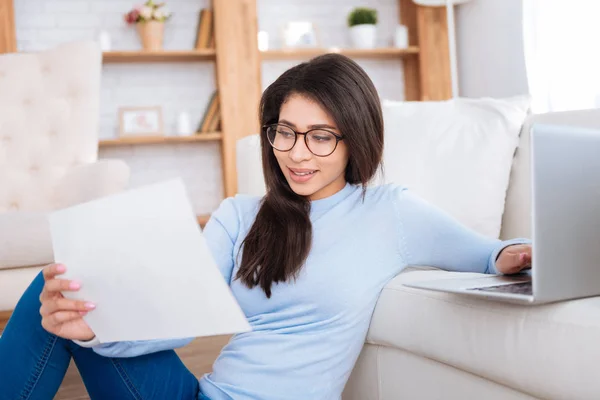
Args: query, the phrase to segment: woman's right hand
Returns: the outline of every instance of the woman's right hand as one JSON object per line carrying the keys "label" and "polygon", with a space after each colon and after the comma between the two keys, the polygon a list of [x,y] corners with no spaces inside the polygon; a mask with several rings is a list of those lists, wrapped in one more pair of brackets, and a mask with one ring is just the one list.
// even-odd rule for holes
{"label": "woman's right hand", "polygon": [[47,331],[55,335],[66,339],[86,341],[91,340],[95,337],[94,333],[83,319],[83,316],[95,309],[95,305],[89,302],[67,299],[62,295],[61,291],[75,291],[79,290],[80,286],[79,282],[62,279],[58,279],[57,275],[63,274],[66,270],[66,266],[59,264],[51,264],[43,268],[43,275],[45,282],[40,298],[41,304],[40,313],[42,317],[42,327]]}

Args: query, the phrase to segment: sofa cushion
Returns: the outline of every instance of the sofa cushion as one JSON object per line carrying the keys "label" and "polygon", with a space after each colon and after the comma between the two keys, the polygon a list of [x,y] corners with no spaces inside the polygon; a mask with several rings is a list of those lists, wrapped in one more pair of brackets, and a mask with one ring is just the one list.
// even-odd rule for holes
{"label": "sofa cushion", "polygon": [[39,273],[43,267],[32,267],[30,268],[21,268],[0,270],[0,311],[12,311],[24,292],[30,284]]}
{"label": "sofa cushion", "polygon": [[242,138],[237,141],[236,146],[237,178],[238,193],[256,196],[263,196],[266,192],[262,164],[262,159],[259,134],[253,134]]}
{"label": "sofa cushion", "polygon": [[597,376],[600,353],[600,296],[537,306],[524,306],[452,294],[404,287],[403,282],[433,279],[448,279],[458,276],[464,278],[480,276],[477,274],[454,273],[434,269],[409,268],[388,283],[382,292],[373,316],[367,339],[368,343],[399,348],[452,366],[540,398],[597,399],[600,392],[600,381]]}
{"label": "sofa cushion", "polygon": [[501,238],[506,239],[517,237],[531,237],[531,214],[530,139],[530,128],[537,123],[579,127],[600,130],[600,107],[599,109],[581,110],[530,115],[524,124],[522,129],[519,147],[514,158],[510,179],[510,185],[507,192],[505,211],[503,218]]}
{"label": "sofa cushion", "polygon": [[499,237],[506,194],[513,157],[519,141],[519,135],[529,107],[529,97],[524,96],[508,99],[458,99],[434,102],[409,102],[383,101],[385,131],[384,172],[383,182],[406,185],[414,192],[447,212],[469,227],[489,237]]}
{"label": "sofa cushion", "polygon": [[0,213],[0,270],[8,268],[31,266],[46,264],[53,262],[53,255],[52,242],[47,217],[47,213],[41,212],[30,212],[20,211],[16,212]]}

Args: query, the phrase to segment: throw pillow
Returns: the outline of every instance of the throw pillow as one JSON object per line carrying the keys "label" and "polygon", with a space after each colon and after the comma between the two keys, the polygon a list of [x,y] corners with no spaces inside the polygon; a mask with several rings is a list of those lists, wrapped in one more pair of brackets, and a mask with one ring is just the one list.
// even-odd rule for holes
{"label": "throw pillow", "polygon": [[379,182],[402,184],[426,200],[444,210],[468,227],[488,237],[499,237],[505,200],[514,153],[518,145],[520,131],[528,113],[530,101],[528,95],[503,99],[469,99],[463,98],[433,102],[403,102],[383,100],[383,107],[385,131],[384,174],[378,178]]}

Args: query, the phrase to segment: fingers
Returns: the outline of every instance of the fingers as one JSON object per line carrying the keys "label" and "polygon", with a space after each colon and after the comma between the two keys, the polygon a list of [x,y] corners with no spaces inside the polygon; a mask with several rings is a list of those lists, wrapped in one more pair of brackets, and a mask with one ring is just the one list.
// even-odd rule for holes
{"label": "fingers", "polygon": [[43,268],[42,272],[44,277],[45,283],[39,298],[41,303],[50,298],[57,297],[62,297],[61,291],[75,291],[79,290],[81,286],[79,282],[65,279],[57,279],[56,276],[66,272],[66,267],[61,264],[51,264]]}
{"label": "fingers", "polygon": [[56,275],[60,275],[66,271],[66,267],[64,265],[60,264],[50,264],[43,268],[42,273],[43,271],[44,280],[47,281],[54,278]]}
{"label": "fingers", "polygon": [[509,254],[510,260],[510,265],[514,267],[516,266],[520,266],[522,264],[523,260],[523,253],[515,249],[511,249],[511,253]]}
{"label": "fingers", "polygon": [[511,274],[515,274],[519,272],[523,269],[523,267],[519,265],[510,265],[512,266],[504,267],[504,273]]}
{"label": "fingers", "polygon": [[523,270],[531,267],[532,257],[532,247],[529,245],[513,245],[508,247],[503,251],[502,251],[498,260],[497,265],[503,273],[508,273],[510,274],[517,273]]}
{"label": "fingers", "polygon": [[81,286],[79,282],[70,280],[60,279],[51,279],[46,282],[44,289],[49,292],[75,291],[79,290]]}
{"label": "fingers", "polygon": [[59,326],[68,322],[74,320],[81,318],[82,316],[80,312],[74,311],[61,311],[54,313],[45,318],[47,322],[53,326]]}
{"label": "fingers", "polygon": [[511,268],[510,266],[511,273],[516,273],[531,267],[531,245],[516,245],[511,250]]}
{"label": "fingers", "polygon": [[86,313],[91,310],[95,309],[95,305],[89,302],[74,300],[63,298],[59,298],[52,301],[48,301],[42,304],[40,311],[41,316],[47,316],[57,312],[66,311],[80,311]]}
{"label": "fingers", "polygon": [[517,265],[521,267],[529,267],[531,266],[532,258],[532,247],[529,245],[521,245],[514,249],[518,252],[519,256],[519,261]]}
{"label": "fingers", "polygon": [[531,258],[529,254],[522,252],[524,253],[516,253],[513,265],[516,266],[521,267],[525,266],[529,264],[531,260]]}

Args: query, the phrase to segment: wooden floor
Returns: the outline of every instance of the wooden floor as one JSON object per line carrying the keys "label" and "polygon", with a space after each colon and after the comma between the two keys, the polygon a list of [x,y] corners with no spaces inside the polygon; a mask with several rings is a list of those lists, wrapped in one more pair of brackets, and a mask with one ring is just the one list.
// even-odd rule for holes
{"label": "wooden floor", "polygon": [[0,333],[2,332],[10,316],[11,312],[7,311],[0,311]]}
{"label": "wooden floor", "polygon": [[[198,338],[184,348],[176,350],[183,362],[197,377],[201,377],[203,374],[211,371],[212,364],[225,344],[229,341],[230,336],[226,335],[224,336],[218,336],[202,338]],[[72,362],[63,383],[54,400],[89,400],[87,393],[75,366]],[[4,312],[0,312],[0,333],[1,333],[10,315],[9,313]]]}

